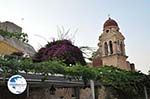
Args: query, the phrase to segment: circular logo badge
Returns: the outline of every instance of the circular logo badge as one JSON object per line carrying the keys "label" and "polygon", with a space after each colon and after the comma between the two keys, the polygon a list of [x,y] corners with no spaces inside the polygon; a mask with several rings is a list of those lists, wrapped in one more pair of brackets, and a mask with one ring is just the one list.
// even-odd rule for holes
{"label": "circular logo badge", "polygon": [[20,75],[12,75],[14,76],[10,77],[7,84],[9,91],[13,93],[14,94],[19,94],[23,93],[26,89],[27,85],[27,83],[25,79],[25,78]]}

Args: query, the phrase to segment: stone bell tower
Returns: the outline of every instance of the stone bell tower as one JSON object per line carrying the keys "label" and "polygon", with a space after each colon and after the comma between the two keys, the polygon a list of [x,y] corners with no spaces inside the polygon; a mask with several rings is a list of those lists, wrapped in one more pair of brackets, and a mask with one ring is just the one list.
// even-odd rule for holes
{"label": "stone bell tower", "polygon": [[126,62],[127,57],[125,51],[125,46],[124,42],[125,38],[119,30],[119,27],[116,21],[110,18],[107,20],[106,21],[103,26],[103,31],[101,35],[99,36],[99,40],[98,47],[99,47],[94,58],[93,62],[97,62],[100,65],[104,65],[115,66],[122,69],[128,70],[132,70],[131,65],[132,65],[134,64],[130,64],[127,60]]}

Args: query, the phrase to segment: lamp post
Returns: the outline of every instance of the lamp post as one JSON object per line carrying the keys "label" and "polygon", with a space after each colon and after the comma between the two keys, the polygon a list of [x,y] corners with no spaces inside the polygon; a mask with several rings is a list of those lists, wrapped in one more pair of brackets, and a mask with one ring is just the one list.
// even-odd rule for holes
{"label": "lamp post", "polygon": [[55,95],[55,92],[56,90],[53,84],[50,89],[49,90],[49,91],[51,95]]}

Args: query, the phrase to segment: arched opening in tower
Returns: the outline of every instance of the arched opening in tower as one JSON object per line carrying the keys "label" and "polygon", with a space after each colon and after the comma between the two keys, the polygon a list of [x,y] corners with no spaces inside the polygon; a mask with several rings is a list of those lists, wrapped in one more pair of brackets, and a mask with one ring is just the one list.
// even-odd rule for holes
{"label": "arched opening in tower", "polygon": [[120,48],[121,54],[125,54],[124,53],[123,43],[121,41],[120,46]]}
{"label": "arched opening in tower", "polygon": [[109,41],[109,42],[110,54],[113,54],[113,46],[112,41]]}
{"label": "arched opening in tower", "polygon": [[108,46],[106,41],[104,44],[104,47],[105,55],[108,55]]}

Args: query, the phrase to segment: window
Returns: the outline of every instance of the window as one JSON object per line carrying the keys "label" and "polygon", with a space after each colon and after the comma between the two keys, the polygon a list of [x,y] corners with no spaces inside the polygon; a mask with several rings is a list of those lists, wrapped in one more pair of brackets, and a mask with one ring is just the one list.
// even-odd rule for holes
{"label": "window", "polygon": [[109,42],[110,54],[113,54],[113,46],[112,41],[109,41]]}
{"label": "window", "polygon": [[120,50],[123,55],[124,52],[123,43],[121,41],[120,46]]}
{"label": "window", "polygon": [[106,33],[110,32],[108,31],[110,30],[106,30]]}
{"label": "window", "polygon": [[106,41],[104,44],[104,47],[105,55],[108,55],[108,46]]}

